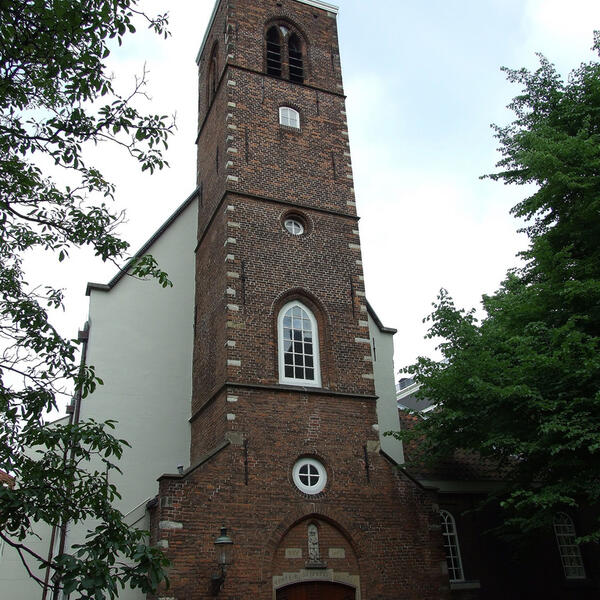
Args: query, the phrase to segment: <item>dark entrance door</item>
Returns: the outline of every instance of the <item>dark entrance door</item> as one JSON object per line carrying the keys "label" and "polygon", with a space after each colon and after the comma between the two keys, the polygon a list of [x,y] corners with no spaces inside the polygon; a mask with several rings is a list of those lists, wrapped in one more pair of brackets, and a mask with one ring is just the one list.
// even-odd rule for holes
{"label": "dark entrance door", "polygon": [[353,588],[342,584],[327,582],[306,582],[285,587],[278,590],[276,596],[276,600],[355,600],[355,592]]}

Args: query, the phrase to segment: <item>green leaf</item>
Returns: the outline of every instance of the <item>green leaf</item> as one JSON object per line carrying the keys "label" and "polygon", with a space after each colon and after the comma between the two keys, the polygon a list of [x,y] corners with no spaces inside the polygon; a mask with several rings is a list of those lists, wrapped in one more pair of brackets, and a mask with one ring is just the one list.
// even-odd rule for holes
{"label": "green leaf", "polygon": [[[149,553],[140,565],[131,557],[141,534],[125,525],[122,515],[110,504],[120,497],[117,489],[106,477],[108,471],[119,471],[108,459],[119,460],[127,443],[116,439],[114,422],[45,423],[58,409],[66,392],[80,401],[103,383],[91,365],[80,365],[80,343],[63,336],[54,323],[56,309],[67,310],[62,293],[51,280],[31,281],[24,267],[27,257],[39,255],[55,256],[57,265],[65,262],[73,248],[89,247],[103,261],[126,262],[129,245],[115,233],[123,219],[118,207],[111,206],[115,188],[92,163],[83,149],[104,140],[108,151],[120,151],[152,166],[163,159],[151,144],[170,135],[174,123],[141,113],[136,107],[140,90],[122,97],[116,93],[105,62],[111,50],[110,38],[126,43],[141,19],[155,24],[157,33],[165,32],[164,16],[152,17],[144,14],[129,0],[62,1],[12,0],[1,3],[0,42],[3,68],[0,89],[0,296],[0,327],[3,339],[0,367],[0,469],[13,474],[19,485],[14,488],[0,487],[2,533],[27,546],[24,550],[34,574],[37,566],[46,569],[45,559],[29,555],[32,525],[42,522],[56,528],[67,522],[81,527],[85,523],[98,523],[98,527],[70,554],[55,555],[50,566],[66,592],[85,598],[115,597],[115,589],[129,585],[146,593],[154,592],[136,571],[155,568],[159,574],[165,567],[162,555]],[[69,171],[68,182],[53,178],[52,171],[42,170],[37,164],[59,165]],[[164,286],[164,276],[155,264],[143,274]],[[142,129],[143,135],[132,140],[128,129]],[[6,373],[13,370],[20,373],[8,383]],[[101,460],[107,472],[96,470]]]}
{"label": "green leaf", "polygon": [[[568,507],[597,505],[599,494],[597,482],[600,442],[600,223],[600,63],[581,64],[565,80],[542,55],[537,71],[505,69],[510,81],[521,86],[523,91],[510,103],[516,119],[508,125],[494,127],[502,158],[497,165],[499,170],[487,177],[510,184],[533,185],[533,192],[513,208],[512,213],[527,221],[528,247],[521,253],[522,265],[509,271],[496,293],[483,297],[484,318],[477,323],[472,312],[457,308],[447,292],[442,290],[427,321],[431,326],[427,337],[440,339],[441,362],[422,357],[408,369],[421,385],[419,393],[438,408],[396,435],[405,441],[407,454],[418,467],[466,457],[506,483],[495,496],[503,510],[503,533],[524,536],[552,526],[555,513]],[[600,539],[600,521],[595,518],[582,521],[582,539]],[[600,36],[596,36],[596,50],[600,50]]]}

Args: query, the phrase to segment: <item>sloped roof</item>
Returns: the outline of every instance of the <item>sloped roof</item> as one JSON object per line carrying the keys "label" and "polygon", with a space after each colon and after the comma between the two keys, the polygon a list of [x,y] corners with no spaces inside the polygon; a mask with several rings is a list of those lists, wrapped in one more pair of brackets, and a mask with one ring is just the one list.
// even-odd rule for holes
{"label": "sloped roof", "polygon": [[151,247],[194,200],[198,193],[200,188],[198,186],[192,193],[171,215],[163,224],[140,248],[134,255],[107,284],[88,282],[86,289],[86,296],[90,295],[91,290],[104,291],[110,291],[126,274],[129,267],[133,261],[145,255]]}
{"label": "sloped roof", "polygon": [[422,384],[417,383],[413,377],[406,377],[401,379],[396,386],[396,397],[399,409],[407,409],[411,411],[418,411],[422,413],[425,413],[432,409],[435,405],[431,399],[418,397],[418,392]]}
{"label": "sloped roof", "polygon": [[389,333],[393,334],[398,333],[396,329],[384,326],[372,307],[370,303],[365,299],[368,312],[380,330],[385,333]]}

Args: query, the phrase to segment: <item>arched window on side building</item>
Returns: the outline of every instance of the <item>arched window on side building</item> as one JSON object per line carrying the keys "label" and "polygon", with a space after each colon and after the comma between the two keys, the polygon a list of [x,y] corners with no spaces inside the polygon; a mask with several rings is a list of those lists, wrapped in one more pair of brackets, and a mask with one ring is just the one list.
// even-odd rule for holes
{"label": "arched window on side building", "polygon": [[558,512],[554,519],[554,531],[562,564],[564,573],[566,579],[585,579],[586,575],[580,548],[576,541],[576,531],[573,521],[570,516],[562,512]]}
{"label": "arched window on side building", "polygon": [[446,557],[449,578],[450,582],[460,582],[464,581],[464,575],[457,531],[455,520],[451,513],[445,510],[441,510],[440,512],[444,549]]}

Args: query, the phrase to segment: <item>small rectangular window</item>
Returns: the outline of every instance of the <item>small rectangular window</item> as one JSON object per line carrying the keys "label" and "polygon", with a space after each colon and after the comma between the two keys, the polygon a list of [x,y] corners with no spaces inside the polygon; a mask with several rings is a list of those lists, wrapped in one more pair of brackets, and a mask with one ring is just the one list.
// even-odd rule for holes
{"label": "small rectangular window", "polygon": [[289,107],[280,107],[279,112],[279,119],[280,125],[293,128],[300,129],[300,117],[299,112]]}

